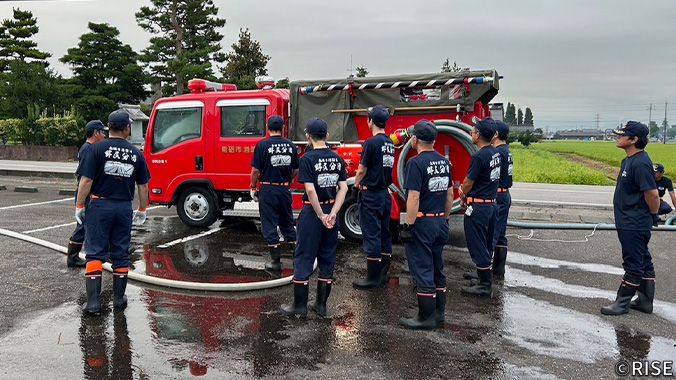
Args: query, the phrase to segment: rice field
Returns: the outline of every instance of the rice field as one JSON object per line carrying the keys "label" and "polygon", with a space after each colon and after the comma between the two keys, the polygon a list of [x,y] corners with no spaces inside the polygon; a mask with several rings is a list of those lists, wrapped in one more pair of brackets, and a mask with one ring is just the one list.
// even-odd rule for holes
{"label": "rice field", "polygon": [[568,184],[595,185],[615,185],[614,181],[610,180],[602,173],[591,169],[583,165],[572,162],[554,153],[545,150],[534,148],[533,144],[530,148],[524,148],[517,144],[510,144],[510,149],[512,153],[514,162],[514,166],[513,181],[518,182],[545,183]]}
{"label": "rice field", "polygon": [[[606,163],[615,166],[619,168],[622,160],[626,156],[623,150],[616,147],[614,141],[602,142],[604,141],[546,141],[532,144],[530,149],[534,149],[557,153],[569,153]],[[676,144],[671,144],[649,143],[646,148],[653,162],[664,164],[666,169],[665,175],[672,178],[676,177]]]}

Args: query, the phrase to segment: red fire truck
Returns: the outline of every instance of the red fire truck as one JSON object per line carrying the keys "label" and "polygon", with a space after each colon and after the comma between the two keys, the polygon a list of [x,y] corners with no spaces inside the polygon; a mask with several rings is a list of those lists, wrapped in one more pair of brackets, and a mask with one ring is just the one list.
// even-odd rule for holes
{"label": "red fire truck", "polygon": [[[160,99],[155,103],[147,131],[144,153],[152,176],[149,186],[151,203],[177,207],[178,216],[185,224],[196,227],[205,227],[214,223],[226,210],[233,209],[235,202],[249,200],[250,164],[256,143],[267,137],[266,120],[271,115],[281,115],[286,121],[283,135],[296,143],[302,153],[307,144],[304,131],[305,124],[311,117],[320,117],[329,124],[329,145],[345,160],[348,173],[348,185],[352,185],[359,162],[363,141],[372,136],[367,125],[366,108],[379,104],[390,108],[391,117],[386,130],[399,148],[395,156],[394,183],[391,187],[393,224],[397,224],[405,207],[405,197],[402,189],[403,171],[406,160],[415,154],[406,140],[406,129],[422,118],[434,121],[440,132],[434,148],[451,160],[455,186],[463,179],[475,148],[471,142],[469,121],[473,117],[483,118],[491,115],[488,104],[498,93],[499,77],[495,70],[469,71],[459,72],[322,80],[292,81],[289,89],[275,89],[270,82],[263,81],[259,90],[238,90],[234,85],[195,80],[189,81],[190,94]],[[361,239],[356,200],[349,195],[339,215],[341,235],[356,242]],[[301,209],[303,186],[297,183],[292,186],[294,209]],[[461,210],[456,190],[455,212]]]}

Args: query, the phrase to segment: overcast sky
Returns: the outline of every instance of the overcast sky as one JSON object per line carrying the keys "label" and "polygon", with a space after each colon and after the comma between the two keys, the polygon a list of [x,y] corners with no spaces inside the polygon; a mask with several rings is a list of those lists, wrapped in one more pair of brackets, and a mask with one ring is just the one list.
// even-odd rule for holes
{"label": "overcast sky", "polygon": [[[249,28],[252,37],[260,42],[264,53],[273,57],[268,65],[269,73],[277,79],[287,77],[291,79],[337,78],[349,75],[350,65],[366,67],[371,75],[438,72],[445,58],[472,69],[495,69],[503,77],[495,102],[511,102],[532,109],[536,127],[555,129],[567,127],[595,127],[598,113],[601,128],[611,128],[631,118],[648,123],[649,105],[653,103],[652,120],[663,121],[666,101],[670,124],[676,124],[676,0],[631,1],[625,0],[486,0],[482,1],[428,0],[418,2],[395,0],[351,0],[333,1],[309,0],[213,0],[219,8],[219,16],[227,20],[222,45],[226,51],[237,41],[239,28]],[[134,14],[150,0],[46,0],[42,1],[0,1],[0,19],[11,18],[13,6],[32,11],[37,18],[40,31],[35,38],[40,49],[54,54],[50,61],[55,71],[70,77],[70,70],[56,60],[77,44],[89,22],[108,23],[120,29],[122,41],[138,51],[146,47],[150,36],[138,26]]]}

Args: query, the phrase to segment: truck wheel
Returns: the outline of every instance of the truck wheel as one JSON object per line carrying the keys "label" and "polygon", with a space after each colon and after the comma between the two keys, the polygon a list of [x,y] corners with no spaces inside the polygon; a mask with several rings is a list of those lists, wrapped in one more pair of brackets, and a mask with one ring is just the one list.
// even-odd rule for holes
{"label": "truck wheel", "polygon": [[190,187],[183,191],[178,200],[177,207],[178,215],[182,222],[191,227],[206,227],[214,223],[217,219],[218,213],[217,203],[212,193],[207,189],[203,187]]}
{"label": "truck wheel", "polygon": [[350,195],[348,195],[338,215],[340,232],[346,240],[353,242],[362,243],[362,234],[359,222],[359,215],[357,199]]}

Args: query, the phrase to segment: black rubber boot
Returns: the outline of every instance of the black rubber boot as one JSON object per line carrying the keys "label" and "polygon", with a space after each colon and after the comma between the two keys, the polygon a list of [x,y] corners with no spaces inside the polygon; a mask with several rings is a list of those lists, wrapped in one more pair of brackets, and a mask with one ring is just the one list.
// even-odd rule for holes
{"label": "black rubber boot", "polygon": [[96,315],[100,315],[100,298],[102,278],[102,271],[94,271],[85,275],[86,285],[87,302],[82,309],[84,313],[89,314]]}
{"label": "black rubber boot", "polygon": [[113,304],[114,308],[125,308],[127,305],[127,298],[125,294],[128,278],[128,272],[120,272],[114,271],[113,276],[113,281],[114,299]]}
{"label": "black rubber boot", "polygon": [[372,289],[381,287],[381,273],[382,265],[381,260],[375,260],[367,259],[367,276],[365,280],[357,280],[353,281],[353,287],[357,289]]}
{"label": "black rubber boot", "polygon": [[383,286],[387,283],[389,279],[388,274],[391,264],[392,256],[391,254],[382,254],[381,259],[381,286]]}
{"label": "black rubber boot", "polygon": [[476,280],[478,279],[478,275],[476,270],[472,271],[471,271],[463,273],[463,278],[469,280]]}
{"label": "black rubber boot", "polygon": [[477,270],[478,278],[478,283],[472,286],[468,287],[461,287],[461,294],[472,296],[487,297],[492,297],[492,276],[493,278],[492,270]]}
{"label": "black rubber boot", "polygon": [[496,247],[494,252],[493,261],[493,275],[495,276],[504,277],[505,272],[505,268],[507,253],[507,247]]}
{"label": "black rubber boot", "polygon": [[446,288],[436,288],[436,299],[435,320],[437,325],[444,325],[445,321],[446,294]]}
{"label": "black rubber boot", "polygon": [[283,304],[281,307],[281,312],[288,316],[292,316],[296,315],[306,319],[307,315],[307,308],[309,287],[307,282],[302,283],[300,282],[294,282],[294,299],[293,304]]}
{"label": "black rubber boot", "polygon": [[319,316],[324,317],[327,315],[327,308],[326,303],[331,291],[332,279],[327,279],[319,278],[317,284],[317,290],[316,301],[308,302],[308,308],[313,311]]}
{"label": "black rubber boot", "polygon": [[653,310],[653,304],[655,288],[655,280],[647,280],[643,279],[637,291],[638,298],[630,303],[630,308],[646,313],[651,314]]}
{"label": "black rubber boot", "polygon": [[86,261],[79,258],[79,253],[82,248],[82,244],[74,244],[69,241],[67,249],[67,267],[86,267]]}
{"label": "black rubber boot", "polygon": [[281,249],[279,245],[277,246],[270,246],[269,249],[271,258],[271,262],[265,264],[265,269],[271,271],[279,272],[282,269],[281,264]]}
{"label": "black rubber boot", "polygon": [[637,290],[637,287],[631,286],[623,281],[618,291],[615,302],[609,306],[601,308],[601,313],[605,315],[619,315],[624,314],[628,312],[630,307],[630,303]]}
{"label": "black rubber boot", "polygon": [[419,308],[417,316],[413,318],[399,318],[399,324],[408,329],[423,329],[427,330],[432,329],[436,326],[435,318],[436,302],[436,296],[435,292],[430,293],[418,293],[418,306]]}

